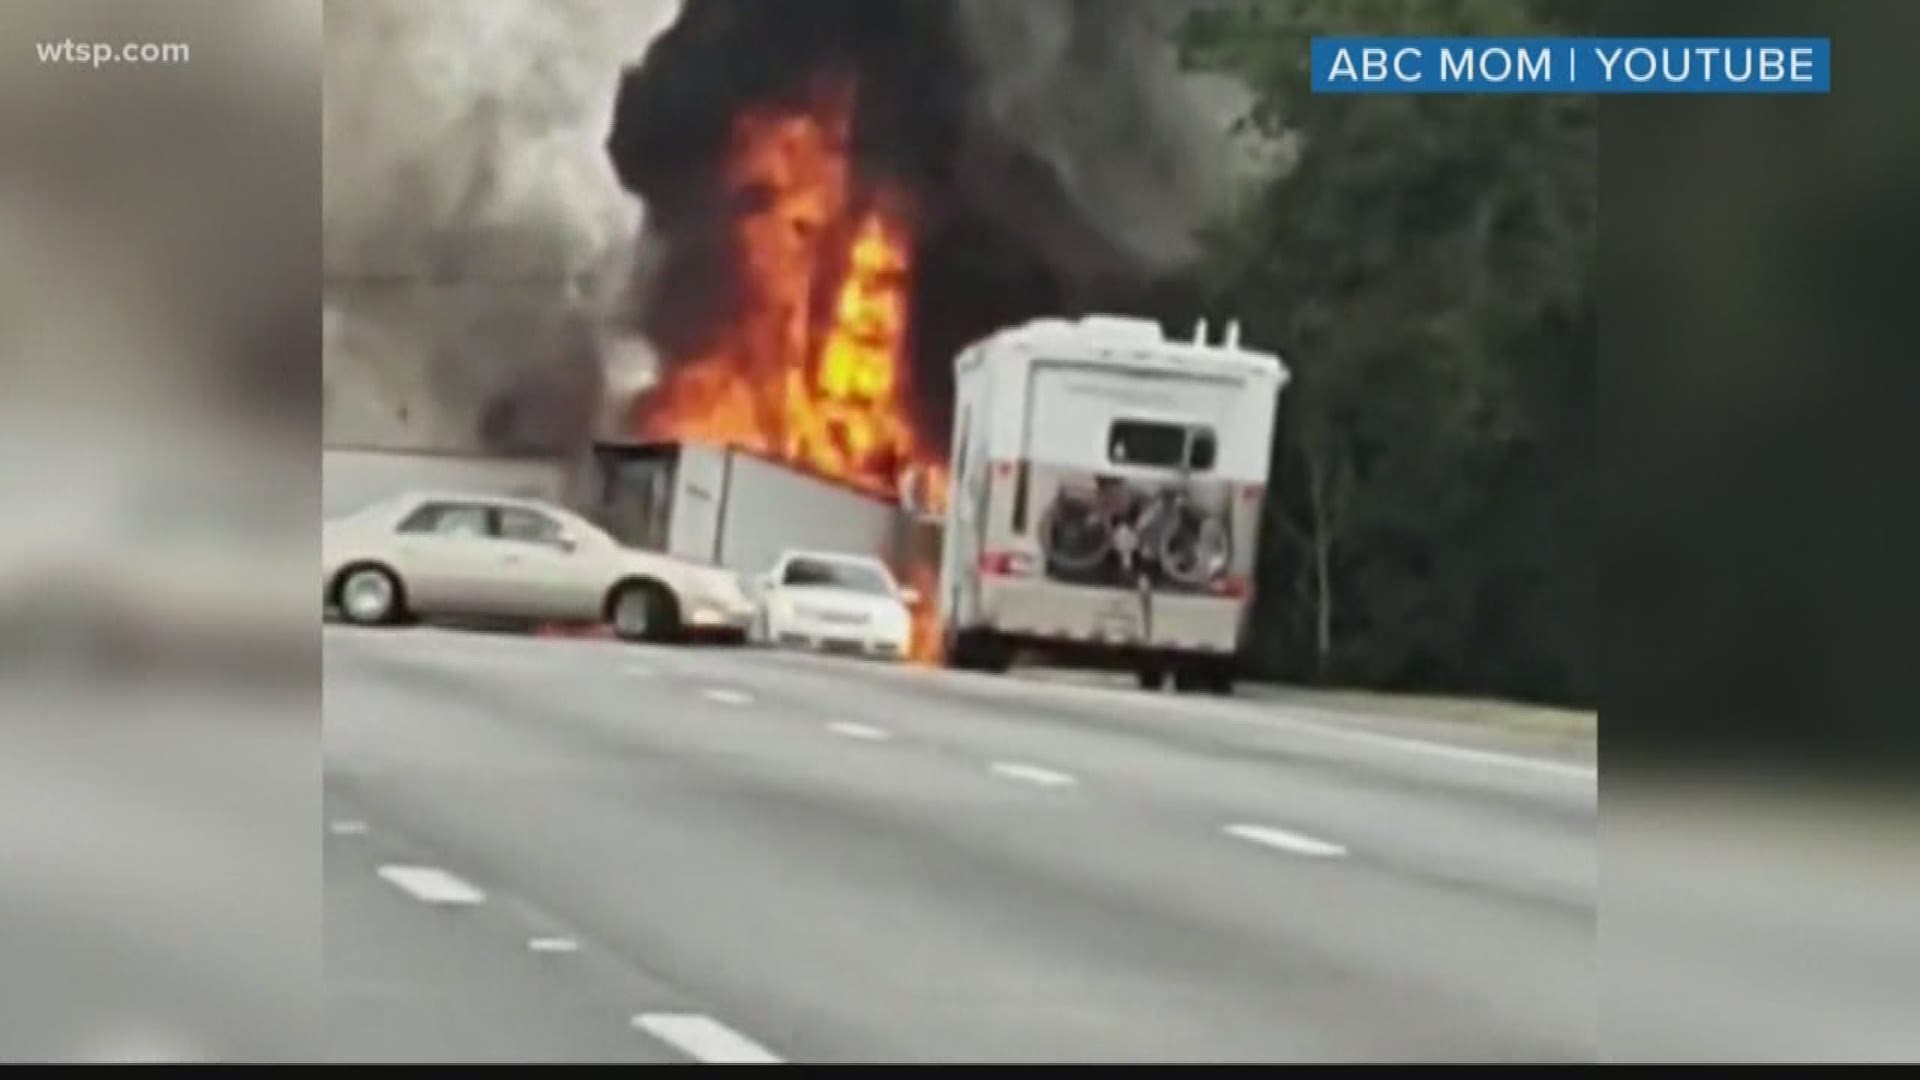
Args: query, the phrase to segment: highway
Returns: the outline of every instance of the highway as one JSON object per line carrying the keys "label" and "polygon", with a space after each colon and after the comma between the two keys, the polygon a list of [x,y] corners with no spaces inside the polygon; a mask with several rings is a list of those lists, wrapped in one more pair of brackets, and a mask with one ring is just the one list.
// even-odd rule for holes
{"label": "highway", "polygon": [[351,1061],[1557,1061],[1595,1058],[1596,793],[1594,761],[1486,739],[1437,738],[1408,723],[1305,712],[1276,704],[728,649],[684,649],[423,629],[366,632],[329,627],[325,641],[324,905],[329,1054]]}

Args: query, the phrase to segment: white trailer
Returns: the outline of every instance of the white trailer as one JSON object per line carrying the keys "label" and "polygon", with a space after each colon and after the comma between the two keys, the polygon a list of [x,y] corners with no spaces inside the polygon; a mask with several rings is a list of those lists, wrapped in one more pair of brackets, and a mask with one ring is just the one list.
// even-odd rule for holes
{"label": "white trailer", "polygon": [[736,571],[749,580],[771,569],[784,549],[795,548],[876,556],[893,562],[906,520],[896,503],[734,447],[697,443],[604,444],[596,448],[595,486],[587,512],[626,544]]}
{"label": "white trailer", "polygon": [[1145,687],[1157,688],[1171,675],[1177,688],[1229,692],[1252,586],[1277,405],[1289,375],[1279,356],[1239,347],[1236,326],[1220,344],[1206,342],[1204,323],[1191,342],[1166,339],[1156,322],[1096,315],[1076,321],[1044,320],[1001,331],[958,356],[950,494],[937,603],[946,656],[956,666],[1000,671],[1022,650],[1132,667]]}

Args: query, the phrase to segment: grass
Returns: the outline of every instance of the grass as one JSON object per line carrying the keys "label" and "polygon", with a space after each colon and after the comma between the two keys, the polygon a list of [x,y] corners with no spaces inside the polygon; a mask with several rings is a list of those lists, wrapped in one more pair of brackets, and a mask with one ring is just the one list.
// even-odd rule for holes
{"label": "grass", "polygon": [[1555,737],[1591,739],[1597,736],[1598,712],[1466,696],[1417,694],[1351,689],[1318,689],[1266,684],[1244,684],[1243,692],[1249,696],[1330,710],[1481,726]]}

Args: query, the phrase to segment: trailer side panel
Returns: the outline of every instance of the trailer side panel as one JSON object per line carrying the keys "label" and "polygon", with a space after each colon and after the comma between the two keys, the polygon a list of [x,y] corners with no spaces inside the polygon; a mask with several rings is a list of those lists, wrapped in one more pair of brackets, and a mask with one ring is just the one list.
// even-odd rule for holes
{"label": "trailer side panel", "polygon": [[889,560],[896,543],[897,507],[892,503],[741,451],[731,451],[717,563],[745,574],[756,574],[772,568],[783,549],[805,549],[872,555]]}

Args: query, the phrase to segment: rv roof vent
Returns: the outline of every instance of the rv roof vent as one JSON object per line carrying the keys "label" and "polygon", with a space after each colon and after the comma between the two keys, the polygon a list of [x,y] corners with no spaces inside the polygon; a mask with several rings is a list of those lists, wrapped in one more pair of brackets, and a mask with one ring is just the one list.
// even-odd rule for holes
{"label": "rv roof vent", "polygon": [[1157,343],[1162,341],[1162,332],[1158,323],[1152,320],[1102,315],[1085,316],[1079,321],[1082,328],[1108,338],[1136,342],[1148,342]]}
{"label": "rv roof vent", "polygon": [[1040,318],[1029,322],[1019,329],[1025,332],[1051,334],[1072,332],[1074,325],[1070,320],[1058,318]]}

